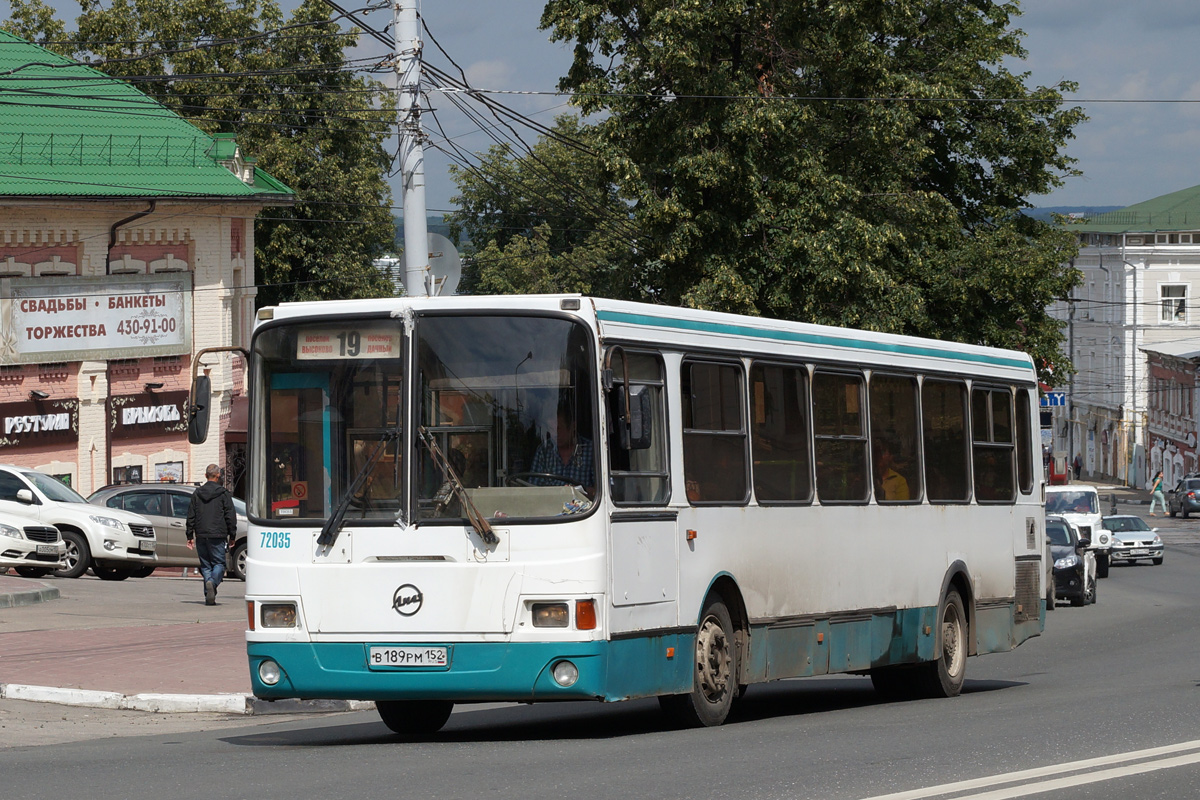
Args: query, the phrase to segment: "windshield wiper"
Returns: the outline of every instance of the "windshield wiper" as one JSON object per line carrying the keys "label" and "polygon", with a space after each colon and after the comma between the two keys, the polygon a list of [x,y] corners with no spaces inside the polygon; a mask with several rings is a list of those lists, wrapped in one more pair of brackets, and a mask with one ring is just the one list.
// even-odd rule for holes
{"label": "windshield wiper", "polygon": [[437,443],[435,438],[425,427],[420,427],[417,431],[422,442],[430,452],[434,463],[442,473],[445,482],[435,495],[435,509],[439,514],[448,503],[451,492],[458,497],[468,520],[483,541],[490,545],[497,545],[499,540],[488,522],[474,505],[453,468]]}
{"label": "windshield wiper", "polygon": [[331,548],[338,536],[345,516],[351,502],[373,470],[389,443],[397,441],[400,437],[400,430],[396,428],[384,432],[377,446],[353,480],[342,498],[322,528],[316,544]]}

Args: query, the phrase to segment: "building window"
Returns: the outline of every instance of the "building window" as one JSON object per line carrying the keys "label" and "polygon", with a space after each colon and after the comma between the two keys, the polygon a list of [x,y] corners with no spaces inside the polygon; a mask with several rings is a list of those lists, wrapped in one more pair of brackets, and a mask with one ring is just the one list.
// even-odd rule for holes
{"label": "building window", "polygon": [[1161,322],[1170,322],[1186,323],[1187,319],[1186,307],[1187,295],[1187,285],[1164,285],[1160,287],[1161,309]]}

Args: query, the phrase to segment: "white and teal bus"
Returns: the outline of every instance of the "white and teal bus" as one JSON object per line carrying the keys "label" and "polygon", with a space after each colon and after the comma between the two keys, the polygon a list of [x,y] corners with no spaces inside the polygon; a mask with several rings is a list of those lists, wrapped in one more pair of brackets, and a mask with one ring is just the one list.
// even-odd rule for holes
{"label": "white and teal bus", "polygon": [[429,733],[442,727],[455,703],[653,698],[685,724],[717,725],[749,683],[833,673],[869,674],[879,692],[954,697],[963,685],[967,656],[1008,650],[1042,631],[1047,594],[1035,371],[1027,354],[985,347],[700,311],[566,295],[426,298],[286,304],[261,310],[250,350],[248,654],[254,694],[263,698],[334,698],[374,700],[384,722],[397,733]]}

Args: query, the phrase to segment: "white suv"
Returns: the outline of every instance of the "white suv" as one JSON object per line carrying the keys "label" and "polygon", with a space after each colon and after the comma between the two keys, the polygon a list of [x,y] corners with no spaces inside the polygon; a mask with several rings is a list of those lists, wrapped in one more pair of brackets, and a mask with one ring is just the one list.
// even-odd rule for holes
{"label": "white suv", "polygon": [[0,576],[13,567],[19,575],[26,577],[42,577],[64,566],[65,544],[58,529],[51,525],[32,523],[26,519],[6,514],[0,514]]}
{"label": "white suv", "polygon": [[110,580],[149,576],[156,566],[156,540],[152,524],[144,517],[117,509],[99,509],[57,479],[31,469],[0,464],[0,515],[20,517],[30,523],[55,526],[60,532],[65,546],[62,568],[54,572],[61,577],[80,577],[90,566],[99,578]]}

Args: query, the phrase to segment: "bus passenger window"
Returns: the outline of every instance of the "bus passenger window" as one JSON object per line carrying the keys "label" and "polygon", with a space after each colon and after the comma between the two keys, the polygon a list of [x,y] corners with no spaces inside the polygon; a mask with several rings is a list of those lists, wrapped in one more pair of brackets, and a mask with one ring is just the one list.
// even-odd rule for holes
{"label": "bus passenger window", "polygon": [[683,422],[684,473],[688,500],[694,503],[745,503],[748,492],[746,473],[747,459],[747,437],[744,429],[742,375],[740,365],[690,362],[682,366],[681,383]]}
{"label": "bus passenger window", "polygon": [[880,503],[896,503],[919,502],[922,496],[920,463],[918,443],[917,383],[915,378],[880,374],[870,376],[870,423],[875,500]]}
{"label": "bus passenger window", "polygon": [[811,502],[813,492],[811,475],[808,376],[805,368],[757,364],[751,370],[751,419],[753,480],[755,496],[760,503],[781,502]]}
{"label": "bus passenger window", "polygon": [[1022,388],[1017,390],[1017,414],[1016,412],[1018,485],[1022,494],[1030,494],[1033,490],[1033,453],[1034,447],[1032,434],[1030,390]]}
{"label": "bus passenger window", "polygon": [[1013,408],[1011,391],[1007,389],[994,390],[977,388],[972,391],[974,489],[978,502],[1013,502],[1015,498],[1013,424]]}
{"label": "bus passenger window", "polygon": [[925,474],[927,497],[931,503],[960,503],[970,500],[969,482],[969,454],[967,432],[966,388],[964,383],[924,379],[922,387],[922,416]]}
{"label": "bus passenger window", "polygon": [[823,503],[867,502],[870,488],[865,419],[863,411],[863,379],[861,375],[854,375],[817,372],[813,378],[813,416],[817,488],[818,499]]}
{"label": "bus passenger window", "polygon": [[[663,505],[669,498],[669,477],[664,395],[664,370],[661,357],[656,354],[639,353],[622,349],[612,357],[611,367],[616,380],[608,395],[610,488],[614,502],[619,505]],[[647,423],[651,446],[627,450],[620,445],[620,439],[613,428],[619,415],[618,398],[623,398],[625,374],[624,358],[628,358],[628,372],[631,393],[648,393],[651,419]]]}

